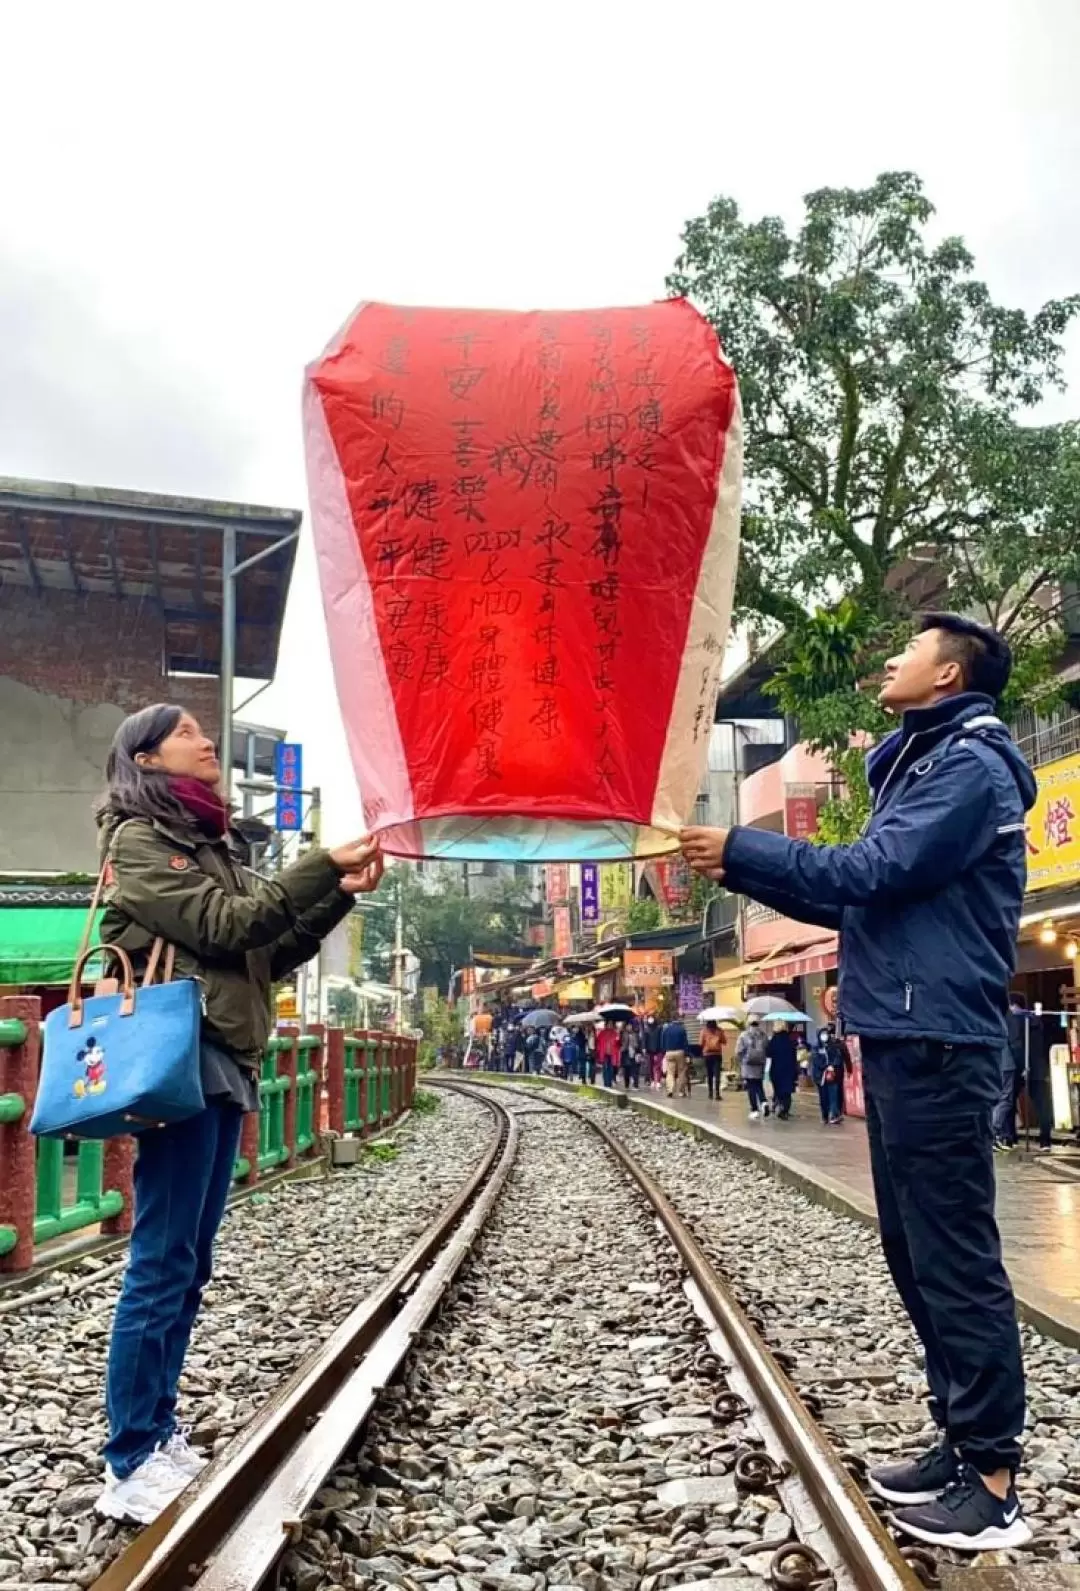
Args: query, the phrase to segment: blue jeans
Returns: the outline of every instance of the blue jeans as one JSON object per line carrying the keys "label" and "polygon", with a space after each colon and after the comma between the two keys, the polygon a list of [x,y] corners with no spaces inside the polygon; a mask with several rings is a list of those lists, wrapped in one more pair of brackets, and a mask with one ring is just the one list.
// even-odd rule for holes
{"label": "blue jeans", "polygon": [[838,1120],[841,1113],[841,1085],[838,1080],[828,1081],[822,1080],[817,1086],[822,1120],[827,1123]]}
{"label": "blue jeans", "polygon": [[188,1120],[148,1132],[140,1139],[134,1174],[134,1221],[128,1264],[113,1323],[107,1368],[106,1403],[110,1437],[102,1453],[114,1474],[124,1480],[174,1433],[178,1382],[204,1287],[211,1277],[213,1244],[223,1216],[235,1166],[243,1114],[236,1106],[212,1104]]}
{"label": "blue jeans", "polygon": [[611,1089],[614,1085],[615,1075],[615,1064],[613,1060],[605,1059],[602,1064],[603,1087]]}
{"label": "blue jeans", "polygon": [[748,1103],[752,1112],[760,1113],[765,1102],[763,1078],[744,1078]]}
{"label": "blue jeans", "polygon": [[1001,1091],[993,1111],[993,1123],[994,1137],[998,1142],[1012,1144],[1017,1142],[1015,1089],[1016,1073],[1013,1064],[1003,1065]]}

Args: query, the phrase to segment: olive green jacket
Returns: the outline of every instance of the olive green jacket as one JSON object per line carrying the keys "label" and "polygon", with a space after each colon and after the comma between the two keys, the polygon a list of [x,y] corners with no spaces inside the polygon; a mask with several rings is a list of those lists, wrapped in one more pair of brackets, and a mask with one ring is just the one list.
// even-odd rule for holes
{"label": "olive green jacket", "polygon": [[101,942],[118,944],[130,953],[137,972],[142,972],[154,939],[159,936],[175,948],[175,977],[198,979],[203,994],[203,1035],[253,1065],[261,1055],[272,1027],[271,986],[315,955],[322,939],[347,915],[354,901],[339,889],[339,873],[326,850],[312,850],[274,879],[259,877],[245,868],[246,848],[235,834],[215,841],[196,829],[139,818],[127,820],[109,817],[102,827],[102,856],[108,860]]}

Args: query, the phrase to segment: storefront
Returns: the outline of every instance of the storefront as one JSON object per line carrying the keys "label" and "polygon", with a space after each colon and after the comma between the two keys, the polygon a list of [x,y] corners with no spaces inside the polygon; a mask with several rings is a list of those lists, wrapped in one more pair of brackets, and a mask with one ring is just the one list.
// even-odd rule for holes
{"label": "storefront", "polygon": [[[88,885],[31,885],[12,884],[0,886],[0,992],[39,995],[45,1014],[64,1003],[74,966],[85,931],[92,887]],[[97,975],[96,966],[89,971],[91,981]]]}
{"label": "storefront", "polygon": [[1021,921],[1014,989],[1041,1019],[1048,1052],[1055,1127],[1060,1131],[1080,1130],[1080,1025],[1076,1006],[1080,997],[1080,757],[1075,755],[1045,764],[1036,770],[1038,795],[1027,824],[1028,892]]}

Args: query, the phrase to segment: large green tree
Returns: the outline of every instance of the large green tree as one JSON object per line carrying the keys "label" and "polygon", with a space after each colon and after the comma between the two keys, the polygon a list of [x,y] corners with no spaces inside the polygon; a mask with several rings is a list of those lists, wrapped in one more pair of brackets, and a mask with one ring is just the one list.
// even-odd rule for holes
{"label": "large green tree", "polygon": [[802,221],[794,230],[775,217],[746,222],[732,199],[720,197],[688,225],[668,289],[691,298],[711,320],[738,372],[746,416],[746,495],[738,594],[741,616],[799,626],[808,610],[847,593],[874,619],[903,617],[911,585],[919,602],[947,593],[954,604],[982,608],[1026,644],[1053,636],[1061,579],[1080,574],[1080,443],[1076,426],[1025,426],[1024,416],[1061,380],[1062,337],[1080,306],[1079,296],[1048,302],[1032,314],[995,304],[962,239],[933,234],[933,208],[915,174],[887,173],[866,189],[823,189],[807,196]]}
{"label": "large green tree", "polygon": [[400,892],[404,947],[420,958],[420,985],[436,985],[445,996],[452,972],[470,963],[474,952],[497,954],[527,953],[523,943],[532,911],[528,882],[511,876],[471,881],[468,893],[460,867],[444,866],[432,874],[419,874],[411,864],[399,863],[389,869],[374,904],[364,915],[364,961],[367,972],[385,981],[391,977],[397,903]]}
{"label": "large green tree", "polygon": [[688,225],[668,288],[693,299],[713,323],[738,372],[745,414],[745,505],[737,597],[738,617],[769,634],[784,630],[772,692],[809,742],[829,754],[837,788],[822,817],[822,837],[843,841],[859,833],[869,803],[859,752],[850,750],[853,733],[878,734],[884,723],[871,682],[918,607],[946,606],[983,616],[1008,634],[1018,658],[1011,705],[1044,689],[1063,636],[1062,611],[1080,571],[1080,426],[1031,424],[1031,410],[1060,382],[1064,335],[1080,307],[1080,295],[1049,302],[1032,314],[995,304],[962,239],[934,235],[932,206],[915,174],[886,173],[867,189],[823,189],[806,196],[803,220],[793,231],[777,218],[745,222],[732,199],[720,198]]}

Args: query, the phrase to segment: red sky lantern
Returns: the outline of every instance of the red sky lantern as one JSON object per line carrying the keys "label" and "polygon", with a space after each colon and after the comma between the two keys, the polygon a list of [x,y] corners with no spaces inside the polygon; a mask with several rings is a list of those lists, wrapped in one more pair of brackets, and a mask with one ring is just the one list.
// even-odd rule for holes
{"label": "red sky lantern", "polygon": [[737,557],[742,447],[737,383],[710,326],[687,302],[676,300],[636,308],[544,313],[427,309],[365,303],[306,375],[305,432],[314,535],[338,693],[367,822],[391,853],[462,860],[612,860],[670,852],[700,788],[728,624]]}

